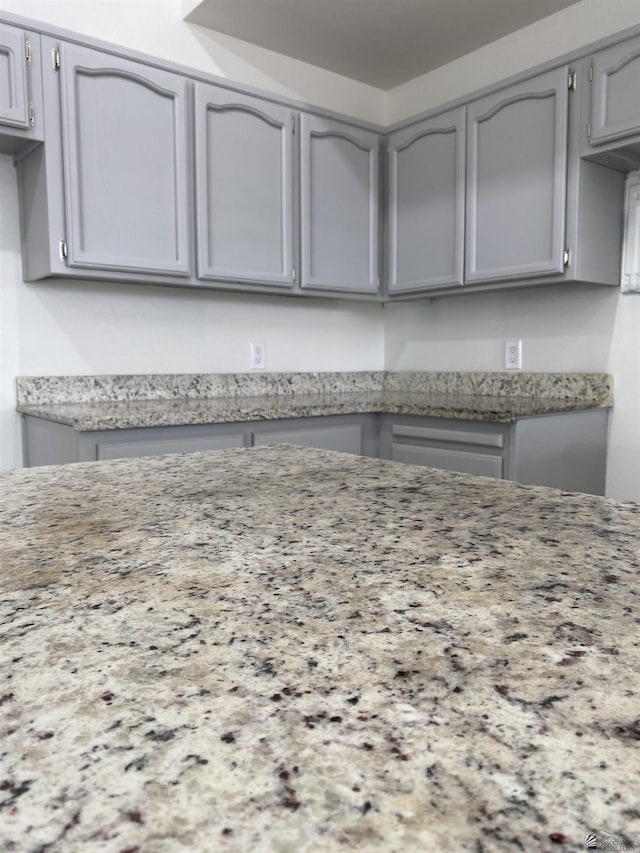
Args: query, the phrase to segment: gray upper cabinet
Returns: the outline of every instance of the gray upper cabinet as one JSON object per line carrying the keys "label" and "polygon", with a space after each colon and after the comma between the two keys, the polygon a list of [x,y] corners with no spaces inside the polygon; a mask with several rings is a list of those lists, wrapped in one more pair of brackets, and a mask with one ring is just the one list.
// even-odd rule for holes
{"label": "gray upper cabinet", "polygon": [[294,114],[292,110],[257,98],[242,95],[211,85],[196,82],[195,95],[197,246],[198,277],[202,279],[266,284],[290,288],[294,285],[293,150]]}
{"label": "gray upper cabinet", "polygon": [[564,266],[567,150],[568,132],[568,68],[561,67],[472,102],[468,106],[466,261],[465,278],[467,282],[529,278],[562,273]]}
{"label": "gray upper cabinet", "polygon": [[640,36],[596,53],[592,61],[592,97],[590,139],[591,145],[596,145],[616,139],[640,133]]}
{"label": "gray upper cabinet", "polygon": [[376,295],[379,287],[379,135],[345,124],[302,114],[300,135],[301,153],[301,288]]}
{"label": "gray upper cabinet", "polygon": [[446,285],[461,285],[463,280],[465,140],[465,108],[459,108],[395,132],[388,140],[388,294],[423,291]]}
{"label": "gray upper cabinet", "polygon": [[10,25],[0,24],[0,153],[14,153],[29,141],[38,141],[43,139],[40,76],[40,43],[38,35]]}
{"label": "gray upper cabinet", "polygon": [[91,49],[65,43],[60,48],[60,78],[67,265],[71,267],[155,274],[186,275],[190,272],[187,95],[186,78]]}

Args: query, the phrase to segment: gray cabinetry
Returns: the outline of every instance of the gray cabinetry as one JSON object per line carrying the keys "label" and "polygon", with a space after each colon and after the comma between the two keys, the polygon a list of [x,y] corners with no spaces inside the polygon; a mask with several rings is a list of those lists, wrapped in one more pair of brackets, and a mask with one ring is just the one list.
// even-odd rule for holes
{"label": "gray cabinetry", "polygon": [[592,104],[590,126],[590,143],[594,145],[635,134],[640,133],[640,37],[636,37],[596,53],[592,60]]}
{"label": "gray cabinetry", "polygon": [[466,261],[465,280],[470,283],[491,280],[528,278],[562,273],[564,266],[567,146],[568,132],[568,68],[562,67],[472,102],[468,106]]}
{"label": "gray cabinetry", "polygon": [[521,418],[511,424],[484,423],[413,416],[384,415],[381,419],[379,446],[381,458],[472,474],[502,478],[524,483],[603,495],[605,490],[608,409],[595,409],[586,411]]}
{"label": "gray cabinetry", "polygon": [[43,38],[43,46],[54,58],[44,73],[47,138],[44,148],[33,152],[18,164],[22,201],[23,263],[27,281],[53,274],[128,280],[157,280],[169,275],[179,281],[189,276],[192,266],[190,166],[186,78],[137,62],[73,44]]}
{"label": "gray cabinetry", "polygon": [[293,153],[294,114],[292,110],[257,98],[240,95],[218,87],[196,82],[195,95],[197,237],[198,278],[203,279],[266,284],[291,288],[294,282]]}
{"label": "gray cabinetry", "polygon": [[421,291],[445,285],[461,285],[463,281],[465,142],[465,108],[459,108],[395,132],[388,141],[388,191],[387,206],[388,228],[388,290],[389,294]]}
{"label": "gray cabinetry", "polygon": [[39,35],[0,22],[0,153],[14,153],[29,142],[43,140],[40,62],[40,42]]}
{"label": "gray cabinetry", "polygon": [[261,421],[89,431],[77,431],[71,426],[26,415],[23,419],[24,462],[27,467],[83,461],[90,461],[184,452],[286,443],[377,457],[377,419],[372,415],[351,415],[284,419],[269,421]]}
{"label": "gray cabinetry", "polygon": [[286,443],[301,446],[352,453],[358,455],[362,455],[362,425],[358,423],[342,424],[320,425],[316,427],[310,427],[303,424],[294,429],[283,429],[278,425],[275,429],[265,428],[254,434],[254,445],[259,446]]}
{"label": "gray cabinetry", "polygon": [[353,293],[376,294],[379,286],[378,272],[379,192],[379,135],[342,123],[302,114],[300,134],[301,158],[301,288]]}

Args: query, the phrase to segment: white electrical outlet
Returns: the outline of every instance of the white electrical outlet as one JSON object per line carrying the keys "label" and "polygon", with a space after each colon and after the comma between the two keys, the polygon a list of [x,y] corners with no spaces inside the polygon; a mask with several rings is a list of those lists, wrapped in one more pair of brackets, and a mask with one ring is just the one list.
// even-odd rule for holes
{"label": "white electrical outlet", "polygon": [[250,347],[250,369],[266,369],[266,344],[263,342],[251,342]]}
{"label": "white electrical outlet", "polygon": [[522,368],[522,340],[518,339],[505,341],[504,358],[504,368],[513,370]]}

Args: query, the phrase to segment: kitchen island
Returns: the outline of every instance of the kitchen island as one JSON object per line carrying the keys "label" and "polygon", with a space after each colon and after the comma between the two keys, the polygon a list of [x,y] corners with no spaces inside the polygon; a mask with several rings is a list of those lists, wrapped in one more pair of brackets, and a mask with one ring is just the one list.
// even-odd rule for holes
{"label": "kitchen island", "polygon": [[159,853],[178,851],[407,851],[584,850],[586,834],[605,830],[640,844],[640,788],[638,781],[640,670],[639,615],[640,505],[322,451],[276,446],[38,468],[1,474],[0,850],[14,851],[93,851]]}

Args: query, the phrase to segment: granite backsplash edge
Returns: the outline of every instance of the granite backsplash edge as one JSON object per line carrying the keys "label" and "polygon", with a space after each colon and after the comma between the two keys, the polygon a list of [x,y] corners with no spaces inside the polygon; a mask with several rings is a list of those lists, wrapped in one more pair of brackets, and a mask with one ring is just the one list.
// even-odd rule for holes
{"label": "granite backsplash edge", "polygon": [[565,400],[588,400],[600,405],[610,405],[613,401],[613,377],[605,373],[477,372],[364,371],[358,372],[259,373],[98,375],[94,376],[34,376],[16,377],[17,405],[42,405],[71,403],[240,397],[394,391],[426,393],[499,396]]}

